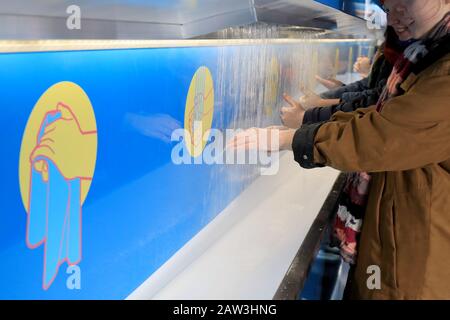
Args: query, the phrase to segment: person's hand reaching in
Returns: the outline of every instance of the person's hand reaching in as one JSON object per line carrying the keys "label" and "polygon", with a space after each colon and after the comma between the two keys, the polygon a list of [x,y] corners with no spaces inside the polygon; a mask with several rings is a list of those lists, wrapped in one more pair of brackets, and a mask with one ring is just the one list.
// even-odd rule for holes
{"label": "person's hand reaching in", "polygon": [[301,91],[305,93],[300,99],[300,103],[305,109],[309,109],[317,107],[327,107],[339,104],[340,103],[340,99],[324,99],[322,98],[317,94],[313,91],[307,88],[301,88]]}
{"label": "person's hand reaching in", "polygon": [[256,150],[260,152],[277,152],[285,150],[292,150],[292,142],[296,130],[282,127],[269,127],[267,128],[251,128],[243,131],[235,135],[227,144],[226,149],[245,150]]}
{"label": "person's hand reaching in", "polygon": [[364,78],[368,77],[369,74],[371,69],[371,63],[369,58],[368,57],[362,56],[363,57],[358,57],[358,58],[354,65],[354,71],[358,73]]}
{"label": "person's hand reaching in", "polygon": [[314,108],[315,107],[322,106],[324,101],[320,96],[313,91],[307,88],[301,88],[301,89],[304,94],[300,99],[300,104],[306,109]]}
{"label": "person's hand reaching in", "polygon": [[327,79],[325,79],[317,75],[315,77],[317,81],[328,89],[331,90],[338,88],[344,85],[345,84],[338,80],[333,78]]}

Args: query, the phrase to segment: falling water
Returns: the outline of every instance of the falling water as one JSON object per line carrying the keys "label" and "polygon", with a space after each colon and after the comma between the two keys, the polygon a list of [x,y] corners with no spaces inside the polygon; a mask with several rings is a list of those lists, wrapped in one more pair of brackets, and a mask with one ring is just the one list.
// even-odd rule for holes
{"label": "falling water", "polygon": [[[244,129],[252,127],[265,127],[273,125],[281,125],[279,114],[282,106],[287,105],[283,99],[283,92],[298,98],[304,88],[316,91],[321,90],[315,79],[316,74],[326,78],[337,76],[340,73],[347,74],[351,73],[353,54],[347,46],[345,52],[329,41],[320,41],[326,33],[320,30],[298,28],[286,35],[286,27],[261,24],[256,24],[252,26],[228,28],[218,33],[217,38],[239,40],[234,43],[221,46],[219,50],[215,88],[216,92],[215,112],[213,126],[219,129]],[[213,206],[208,212],[219,213],[234,195],[238,194],[260,175],[260,168],[256,165],[218,165],[212,170],[209,189],[211,194],[206,196],[205,205]],[[355,51],[360,53],[362,49],[360,45]],[[342,55],[346,61],[340,61]]]}

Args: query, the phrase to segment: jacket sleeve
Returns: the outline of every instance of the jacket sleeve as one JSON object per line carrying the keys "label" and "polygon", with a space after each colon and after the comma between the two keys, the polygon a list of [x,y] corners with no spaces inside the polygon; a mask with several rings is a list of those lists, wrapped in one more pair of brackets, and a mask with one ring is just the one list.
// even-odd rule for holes
{"label": "jacket sleeve", "polygon": [[337,112],[333,117],[331,121],[314,128],[314,134],[313,143],[307,143],[307,135],[301,132],[308,132],[310,125],[297,131],[294,137],[293,146],[294,154],[297,161],[306,168],[327,165],[343,171],[364,171],[371,172],[408,170],[425,166],[429,164],[442,162],[450,158],[450,75],[421,78],[405,95],[394,98],[386,103],[381,113],[377,112],[375,106],[350,113]]}
{"label": "jacket sleeve", "polygon": [[302,124],[308,124],[321,122],[330,120],[333,115],[336,111],[334,110],[338,107],[336,106],[331,106],[327,107],[317,107],[306,110],[305,114],[304,115]]}
{"label": "jacket sleeve", "polygon": [[357,109],[359,107],[369,106],[377,104],[378,100],[382,93],[383,89],[387,82],[386,80],[383,80],[379,82],[382,83],[382,86],[379,86],[373,89],[370,89],[364,92],[364,94],[361,99],[354,102],[357,105]]}
{"label": "jacket sleeve", "polygon": [[350,84],[339,87],[335,89],[330,90],[320,94],[320,97],[324,99],[341,99],[343,93],[350,92],[355,92],[362,91],[368,89],[368,78],[364,78],[364,79],[354,82]]}
{"label": "jacket sleeve", "polygon": [[364,91],[348,92],[344,92],[341,97],[341,102],[352,102],[352,101],[360,99],[365,95],[367,90],[362,90]]}
{"label": "jacket sleeve", "polygon": [[358,100],[350,102],[342,103],[337,105],[326,107],[319,107],[310,109],[305,112],[302,124],[309,124],[321,122],[328,121],[332,118],[334,114],[340,111],[345,112],[350,112],[354,111],[359,108],[365,108],[366,106],[361,105],[362,100]]}
{"label": "jacket sleeve", "polygon": [[[351,112],[356,110],[360,108],[366,108],[369,106],[376,104],[381,93],[377,88],[375,89],[371,89],[365,90],[361,92],[349,93],[344,93],[341,103],[337,105],[326,107],[319,107],[308,109],[305,113],[302,124],[315,123],[326,121],[330,120],[333,115],[339,111],[347,112]],[[351,97],[349,96],[355,94]]]}

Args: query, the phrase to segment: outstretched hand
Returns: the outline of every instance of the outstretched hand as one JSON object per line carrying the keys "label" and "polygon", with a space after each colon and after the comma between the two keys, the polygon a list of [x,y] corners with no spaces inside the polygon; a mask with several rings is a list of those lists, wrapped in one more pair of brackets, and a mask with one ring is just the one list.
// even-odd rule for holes
{"label": "outstretched hand", "polygon": [[325,79],[317,75],[315,76],[316,80],[328,89],[331,90],[338,88],[344,85],[345,84],[338,80],[333,78],[327,79]]}
{"label": "outstretched hand", "polygon": [[272,127],[266,128],[251,128],[243,131],[235,135],[227,144],[226,149],[245,150],[256,150],[262,152],[276,152],[284,150],[292,150],[292,141],[296,130],[286,128]]}
{"label": "outstretched hand", "polygon": [[295,129],[300,127],[303,121],[304,116],[305,112],[305,109],[301,103],[294,100],[294,98],[286,94],[283,95],[284,100],[289,104],[281,108],[280,115],[281,120],[284,125],[289,128]]}

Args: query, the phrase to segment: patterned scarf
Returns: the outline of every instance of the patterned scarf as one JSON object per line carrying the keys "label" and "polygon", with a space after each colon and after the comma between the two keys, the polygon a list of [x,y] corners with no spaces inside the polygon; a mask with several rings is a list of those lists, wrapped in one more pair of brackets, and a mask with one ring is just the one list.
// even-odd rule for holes
{"label": "patterned scarf", "polygon": [[[404,52],[398,59],[378,101],[377,106],[377,111],[381,112],[386,102],[395,97],[405,93],[401,86],[411,73],[418,74],[440,58],[449,52],[449,46],[450,14],[447,14],[443,19],[430,33],[427,39],[414,42],[406,48]],[[371,177],[368,173],[362,172],[348,173],[346,184],[338,204],[338,210],[334,226],[334,235],[339,244],[341,255],[345,261],[354,264],[356,259],[359,235],[361,231],[366,206],[369,192]]]}

